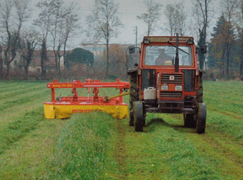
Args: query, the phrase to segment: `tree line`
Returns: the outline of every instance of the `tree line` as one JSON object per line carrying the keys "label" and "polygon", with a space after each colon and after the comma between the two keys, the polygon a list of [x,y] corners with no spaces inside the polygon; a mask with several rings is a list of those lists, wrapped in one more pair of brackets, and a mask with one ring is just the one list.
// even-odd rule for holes
{"label": "tree line", "polygon": [[208,66],[211,68],[220,70],[217,73],[219,78],[231,78],[237,75],[238,73],[241,77],[243,74],[243,16],[243,0],[234,0],[230,1],[225,1],[222,5],[224,8],[221,15],[218,19],[213,29],[212,35],[209,43],[208,44],[209,48],[208,59]]}
{"label": "tree line", "polygon": [[[28,76],[28,68],[33,58],[33,53],[38,47],[41,51],[41,76],[45,76],[45,62],[47,59],[47,48],[52,49],[55,55],[55,66],[56,72],[60,74],[60,54],[61,48],[64,52],[64,57],[65,57],[67,42],[75,33],[79,28],[79,21],[77,5],[72,2],[65,6],[63,0],[42,0],[37,3],[36,6],[40,12],[37,18],[32,21],[34,22],[29,22],[34,12],[31,9],[30,4],[31,0],[0,0],[0,29],[1,39],[0,77],[6,79],[10,79],[10,71],[11,65],[16,57],[17,52],[21,51],[21,58],[23,58],[25,72]],[[4,68],[4,64],[6,64],[6,71]],[[28,22],[31,25],[27,25]]]}
{"label": "tree line", "polygon": [[[197,46],[208,45],[208,52],[206,55],[202,54],[198,54],[200,68],[211,68],[218,69],[220,77],[229,77],[236,69],[242,76],[243,66],[243,46],[242,42],[243,34],[243,0],[220,0],[216,1],[208,0],[191,0],[191,11],[187,11],[183,2],[164,5],[155,0],[144,0],[143,2],[146,8],[137,18],[146,24],[147,28],[143,35],[152,35],[161,28],[162,30],[161,35],[169,35],[174,36],[177,32],[181,36],[195,36]],[[77,4],[73,2],[65,4],[64,0],[40,0],[36,5],[37,12],[39,12],[38,17],[30,23],[31,18],[34,13],[31,9],[30,4],[30,0],[0,0],[0,33],[1,37],[0,52],[0,77],[6,79],[10,79],[11,62],[12,64],[19,50],[24,63],[25,74],[28,74],[28,68],[33,58],[33,53],[36,49],[40,49],[41,63],[41,76],[45,77],[45,62],[47,58],[47,49],[51,49],[55,55],[55,66],[56,74],[61,75],[60,61],[61,55],[63,55],[65,68],[70,65],[66,59],[67,55],[67,43],[79,33],[81,33],[80,11]],[[110,43],[112,38],[116,38],[119,34],[120,30],[125,27],[125,22],[121,22],[119,11],[119,4],[112,0],[94,0],[94,5],[89,14],[85,18],[85,24],[87,28],[81,30],[87,36],[82,42],[96,45],[95,44],[102,42],[106,45],[106,49],[103,54],[104,64],[99,68],[105,72],[105,76],[108,77],[110,73],[116,73],[113,67],[117,67],[120,71],[126,71],[129,59],[126,53],[120,53],[117,48],[110,49]],[[215,7],[219,7],[221,15],[216,21],[216,24],[213,24],[216,15]],[[166,19],[166,23],[161,26],[161,18]],[[210,27],[214,27],[211,32]]]}

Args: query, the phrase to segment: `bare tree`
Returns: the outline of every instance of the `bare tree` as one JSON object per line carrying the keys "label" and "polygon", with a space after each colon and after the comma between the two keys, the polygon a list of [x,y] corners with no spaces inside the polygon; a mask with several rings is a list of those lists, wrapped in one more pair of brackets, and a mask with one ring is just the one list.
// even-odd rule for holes
{"label": "bare tree", "polygon": [[29,3],[29,0],[21,0],[23,1],[15,0],[1,0],[0,5],[0,26],[2,29],[5,41],[4,57],[4,61],[6,62],[7,70],[5,78],[9,80],[10,74],[10,64],[12,63],[16,56],[17,47],[23,23],[29,18],[29,12],[30,12],[28,7]]}
{"label": "bare tree", "polygon": [[[46,56],[47,42],[49,42],[55,55],[55,65],[56,73],[60,73],[60,63],[61,53],[60,53],[62,46],[64,49],[64,59],[66,54],[66,49],[67,41],[79,26],[77,23],[79,19],[78,18],[78,11],[76,3],[71,2],[69,6],[64,6],[64,0],[43,0],[36,5],[42,10],[37,20],[36,19],[34,24],[38,26],[42,33],[42,48],[41,57],[42,77],[45,74],[44,63],[47,58]],[[65,58],[64,62],[65,63]]]}
{"label": "bare tree", "polygon": [[151,34],[154,28],[154,24],[158,21],[161,14],[160,12],[161,12],[162,5],[158,3],[156,3],[152,0],[145,0],[144,3],[145,4],[147,8],[147,12],[142,14],[139,16],[136,17],[141,20],[142,20],[146,23],[148,28],[147,33],[148,37]]}
{"label": "bare tree", "polygon": [[26,78],[28,78],[28,69],[31,62],[33,58],[34,51],[36,48],[39,42],[40,38],[38,33],[35,29],[31,28],[30,29],[23,31],[22,35],[21,36],[21,40],[19,44],[19,46],[21,50],[21,55],[23,59],[23,65],[25,70]]}
{"label": "bare tree", "polygon": [[50,33],[52,38],[51,42],[52,46],[52,49],[55,55],[56,74],[58,71],[60,76],[60,49],[64,42],[64,36],[63,31],[64,25],[63,16],[65,16],[62,8],[63,2],[64,4],[63,0],[53,0],[50,2],[51,10],[52,8],[51,20]]}
{"label": "bare tree", "polygon": [[79,9],[75,8],[77,7],[77,4],[73,3],[69,3],[71,4],[64,10],[64,30],[63,34],[64,38],[63,48],[64,52],[63,54],[64,60],[64,66],[66,66],[66,48],[68,39],[72,37],[72,35],[74,35],[77,30],[81,30],[79,23],[78,24],[79,20],[78,13]]}
{"label": "bare tree", "polygon": [[237,21],[236,14],[237,16],[237,11],[239,3],[239,0],[221,0],[221,5],[224,16],[228,22],[232,23],[234,26]]}
{"label": "bare tree", "polygon": [[169,31],[171,36],[176,35],[174,34],[179,33],[179,35],[183,36],[185,33],[186,16],[186,12],[184,11],[185,7],[184,7],[183,3],[178,3],[174,5],[172,4],[167,5],[165,11],[165,15],[167,18],[168,22],[167,27],[168,25],[168,31]]}
{"label": "bare tree", "polygon": [[113,37],[117,37],[118,33],[118,28],[122,26],[122,24],[118,16],[118,4],[114,3],[114,1],[112,0],[95,0],[95,4],[93,9],[92,10],[92,14],[88,15],[86,20],[88,25],[88,30],[86,31],[87,35],[89,38],[91,37],[92,39],[89,39],[95,44],[101,40],[105,40],[106,46],[106,77],[108,77],[109,73],[109,47],[110,39]]}
{"label": "bare tree", "polygon": [[39,28],[42,37],[41,38],[41,76],[44,77],[45,75],[45,61],[47,60],[47,56],[46,52],[47,48],[47,39],[50,31],[51,21],[52,11],[51,0],[43,0],[38,3],[37,6],[41,11],[36,20],[34,20],[34,25]]}
{"label": "bare tree", "polygon": [[[212,0],[193,0],[193,10],[194,18],[196,19],[200,37],[199,36],[198,46],[202,46],[206,45],[207,33],[207,29],[209,25],[210,21],[212,17],[213,10],[211,4],[212,4]],[[200,69],[204,69],[203,68],[205,61],[205,54],[202,54],[199,50],[199,55]]]}

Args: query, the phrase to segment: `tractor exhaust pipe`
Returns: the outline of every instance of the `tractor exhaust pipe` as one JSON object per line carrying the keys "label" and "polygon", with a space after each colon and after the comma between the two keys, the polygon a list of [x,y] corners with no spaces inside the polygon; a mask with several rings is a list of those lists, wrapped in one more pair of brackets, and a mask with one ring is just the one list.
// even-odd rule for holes
{"label": "tractor exhaust pipe", "polygon": [[179,40],[178,33],[176,33],[176,51],[175,64],[175,72],[179,72],[179,59],[178,52],[179,44]]}

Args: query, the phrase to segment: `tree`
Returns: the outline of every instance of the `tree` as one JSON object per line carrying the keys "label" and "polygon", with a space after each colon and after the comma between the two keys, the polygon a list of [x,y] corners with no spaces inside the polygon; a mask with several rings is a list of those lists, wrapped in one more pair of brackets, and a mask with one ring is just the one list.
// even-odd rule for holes
{"label": "tree", "polygon": [[19,44],[21,51],[21,55],[23,59],[23,65],[25,70],[26,78],[28,78],[28,69],[31,62],[33,58],[33,54],[39,42],[39,35],[37,31],[33,29],[28,29],[22,33],[21,40],[19,43]]}
{"label": "tree", "polygon": [[240,42],[239,44],[241,48],[240,49],[240,67],[239,65],[240,71],[240,75],[243,75],[243,0],[239,0],[238,9],[239,9],[238,18],[238,22],[237,26],[238,36]]}
{"label": "tree", "polygon": [[52,45],[52,49],[55,55],[55,58],[56,74],[58,71],[60,76],[60,49],[64,42],[64,37],[63,33],[64,27],[63,18],[65,15],[62,8],[63,2],[64,4],[63,0],[52,0],[49,5],[50,6],[52,11],[51,10],[50,22],[51,20],[50,28],[50,32],[52,39],[51,43]]}
{"label": "tree", "polygon": [[86,21],[87,21],[88,29],[86,30],[87,36],[87,37],[91,38],[90,41],[95,44],[102,40],[105,40],[106,48],[107,51],[106,56],[106,77],[108,77],[109,73],[109,49],[110,39],[113,37],[117,37],[118,33],[118,28],[122,26],[122,24],[118,16],[118,4],[114,3],[114,1],[112,0],[95,0],[95,4],[92,10],[92,14],[88,15]]}
{"label": "tree", "polygon": [[238,40],[240,48],[240,53],[238,54],[240,54],[239,58],[240,60],[240,64],[239,68],[240,72],[240,75],[243,75],[243,28],[238,28],[238,34],[239,42]]}
{"label": "tree", "polygon": [[209,44],[209,48],[208,65],[211,67],[219,67],[220,69],[220,74],[224,75],[225,60],[224,43],[223,39],[222,38],[222,29],[224,25],[226,22],[226,20],[223,15],[221,15],[218,20],[215,27],[213,29],[213,33],[211,34],[212,38],[210,43]]}
{"label": "tree", "polygon": [[[212,15],[213,10],[210,5],[213,3],[211,3],[212,1],[210,0],[193,0],[193,11],[194,19],[196,20],[199,34],[200,35],[199,42],[198,44],[202,46],[202,45],[206,45],[207,35],[207,29],[209,25],[210,19],[211,13]],[[205,54],[202,54],[199,50],[198,54],[200,65],[200,69],[203,69],[203,67],[205,60]]]}
{"label": "tree", "polygon": [[[111,73],[113,75],[115,75],[119,77],[126,77],[127,72],[128,70],[128,66],[127,64],[128,62],[126,50],[121,47],[121,46],[116,44],[112,44],[110,47],[110,57],[112,70]],[[127,47],[126,49],[128,49]]]}
{"label": "tree", "polygon": [[37,5],[38,9],[39,7],[41,11],[39,14],[37,19],[35,20],[34,21],[34,25],[39,28],[41,35],[41,75],[43,79],[45,76],[45,61],[47,60],[47,56],[46,52],[47,48],[47,39],[50,31],[51,21],[52,12],[52,8],[51,3],[50,5],[51,0],[42,0],[44,1],[40,1]]}
{"label": "tree", "polygon": [[91,52],[81,48],[75,48],[74,50],[66,55],[66,62],[67,60],[66,64],[68,68],[69,67],[76,64],[86,64],[88,66],[93,66],[94,60],[94,54]]}
{"label": "tree", "polygon": [[168,31],[169,31],[171,36],[176,35],[174,34],[179,33],[179,35],[183,36],[185,32],[186,16],[186,12],[184,11],[185,7],[184,7],[183,3],[178,3],[174,5],[172,4],[167,5],[165,11],[165,16],[167,17],[168,23]]}
{"label": "tree", "polygon": [[65,5],[63,0],[43,0],[36,5],[42,10],[37,20],[36,19],[34,24],[38,26],[42,33],[42,45],[41,60],[42,72],[42,76],[44,76],[44,64],[46,57],[47,41],[52,47],[52,49],[55,55],[55,65],[56,73],[60,74],[60,67],[61,49],[63,46],[64,52],[64,65],[65,63],[66,51],[67,41],[76,30],[76,29],[80,27],[78,23],[77,23],[79,19],[77,14],[78,10],[76,4],[72,2],[67,6],[63,6]]}
{"label": "tree", "polygon": [[227,21],[226,25],[225,23],[224,36],[225,42],[226,60],[226,72],[228,76],[229,74],[230,58],[230,54],[232,46],[235,40],[234,29],[235,31],[235,24],[236,22],[234,16],[235,18],[238,2],[238,0],[223,0],[222,2],[223,12],[224,16]]}
{"label": "tree", "polygon": [[[235,39],[234,30],[232,24],[228,21],[227,21],[223,15],[221,15],[217,23],[217,25],[214,29],[214,33],[212,34],[213,38],[211,40],[212,45],[210,45],[210,54],[209,58],[210,62],[209,63],[211,66],[216,63],[220,65],[220,72],[224,77],[225,73],[225,64],[226,66],[226,74],[229,75],[229,55],[228,51],[230,51]],[[225,60],[226,58],[226,62]],[[214,64],[213,62],[214,60]]]}
{"label": "tree", "polygon": [[156,3],[152,0],[145,0],[144,3],[145,4],[147,8],[147,12],[142,14],[139,16],[137,16],[137,18],[145,22],[146,23],[148,28],[147,33],[148,37],[151,34],[154,28],[153,25],[158,21],[161,14],[160,12],[161,12],[162,5],[158,3]]}
{"label": "tree", "polygon": [[5,78],[8,79],[10,78],[10,64],[12,63],[16,56],[17,47],[23,23],[28,20],[29,16],[29,10],[28,6],[29,4],[29,0],[21,0],[23,1],[15,0],[1,0],[0,7],[0,26],[2,29],[3,34],[4,32],[5,43],[6,41],[5,47],[6,47],[4,51],[4,62],[5,60],[7,66],[7,70]]}
{"label": "tree", "polygon": [[77,29],[80,29],[80,26],[78,22],[79,21],[78,12],[79,10],[75,7],[77,7],[77,4],[73,3],[70,3],[70,7],[69,5],[64,11],[65,16],[63,17],[64,19],[64,33],[63,31],[64,38],[64,42],[63,46],[64,52],[63,57],[64,55],[64,66],[66,66],[66,48],[68,39],[74,34]]}

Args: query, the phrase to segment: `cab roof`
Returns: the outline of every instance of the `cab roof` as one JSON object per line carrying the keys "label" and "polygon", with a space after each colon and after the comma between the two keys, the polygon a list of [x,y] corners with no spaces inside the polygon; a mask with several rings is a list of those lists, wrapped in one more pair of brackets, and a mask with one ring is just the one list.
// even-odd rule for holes
{"label": "cab roof", "polygon": [[[176,36],[145,36],[143,39],[143,43],[148,44],[151,42],[151,43],[155,42],[156,43],[163,42],[161,43],[167,42],[168,42],[168,41],[172,43],[172,42],[176,43]],[[189,37],[179,36],[179,43],[195,44],[194,43],[194,39],[193,37]]]}

